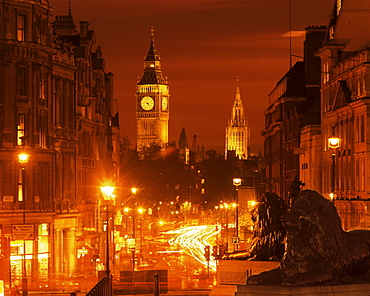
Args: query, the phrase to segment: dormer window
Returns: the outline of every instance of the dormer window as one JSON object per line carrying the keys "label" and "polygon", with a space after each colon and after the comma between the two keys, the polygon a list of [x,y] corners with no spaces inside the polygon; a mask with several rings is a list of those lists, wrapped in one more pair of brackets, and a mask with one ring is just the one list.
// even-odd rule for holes
{"label": "dormer window", "polygon": [[150,67],[153,68],[155,67],[155,64],[150,64]]}

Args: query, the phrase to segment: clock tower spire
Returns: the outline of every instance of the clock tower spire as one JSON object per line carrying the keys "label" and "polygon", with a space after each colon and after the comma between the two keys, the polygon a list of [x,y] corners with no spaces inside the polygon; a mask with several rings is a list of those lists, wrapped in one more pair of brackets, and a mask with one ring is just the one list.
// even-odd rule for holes
{"label": "clock tower spire", "polygon": [[137,144],[137,150],[139,151],[153,144],[159,145],[163,147],[168,143],[169,100],[169,89],[166,78],[162,75],[160,57],[156,50],[154,40],[154,30],[152,26],[150,33],[151,35],[151,39],[148,53],[144,61],[144,72],[137,85],[136,98]]}

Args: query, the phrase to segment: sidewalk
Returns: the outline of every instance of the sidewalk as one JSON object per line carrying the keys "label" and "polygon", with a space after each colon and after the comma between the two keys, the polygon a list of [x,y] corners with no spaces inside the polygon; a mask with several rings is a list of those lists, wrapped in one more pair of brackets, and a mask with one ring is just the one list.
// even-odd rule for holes
{"label": "sidewalk", "polygon": [[[178,296],[208,296],[211,292],[211,290],[181,290],[177,290],[173,291],[169,291],[166,293],[162,293],[159,295]],[[36,291],[29,291],[29,294],[33,296],[44,296],[51,295],[66,296],[70,296],[70,293],[61,291],[50,291],[46,292]],[[123,294],[126,296],[143,296],[154,295],[152,294],[135,294],[137,295]],[[77,296],[83,296],[87,293],[81,292],[76,292]],[[118,296],[120,294],[113,294]]]}

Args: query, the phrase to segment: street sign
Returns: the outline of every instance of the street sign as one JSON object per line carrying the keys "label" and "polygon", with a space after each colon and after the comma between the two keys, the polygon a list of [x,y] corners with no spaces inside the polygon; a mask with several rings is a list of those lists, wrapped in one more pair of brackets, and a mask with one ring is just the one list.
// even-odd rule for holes
{"label": "street sign", "polygon": [[77,249],[77,254],[80,255],[84,255],[88,254],[88,250],[84,248],[79,248],[81,249]]}
{"label": "street sign", "polygon": [[15,225],[12,225],[12,239],[15,240],[33,240],[35,239],[34,232],[34,224],[19,224]]}
{"label": "street sign", "polygon": [[32,233],[33,234],[23,233],[13,233],[12,238],[12,240],[32,240],[36,239],[34,238],[34,234]]}
{"label": "street sign", "polygon": [[240,238],[238,237],[231,237],[231,244],[235,245],[240,243]]}
{"label": "street sign", "polygon": [[127,246],[129,250],[129,251],[133,252],[131,251],[135,251],[136,244],[135,239],[131,238],[133,239],[127,239]]}
{"label": "street sign", "polygon": [[13,202],[14,199],[13,196],[3,196],[3,202]]}

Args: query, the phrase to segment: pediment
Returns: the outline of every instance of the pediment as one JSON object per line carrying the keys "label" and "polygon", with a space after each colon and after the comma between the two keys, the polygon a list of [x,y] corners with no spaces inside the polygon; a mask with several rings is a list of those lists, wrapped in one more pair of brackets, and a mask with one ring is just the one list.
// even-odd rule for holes
{"label": "pediment", "polygon": [[347,85],[347,81],[343,80],[340,80],[335,95],[332,107],[332,110],[338,109],[342,107],[347,106],[351,101],[351,92]]}

